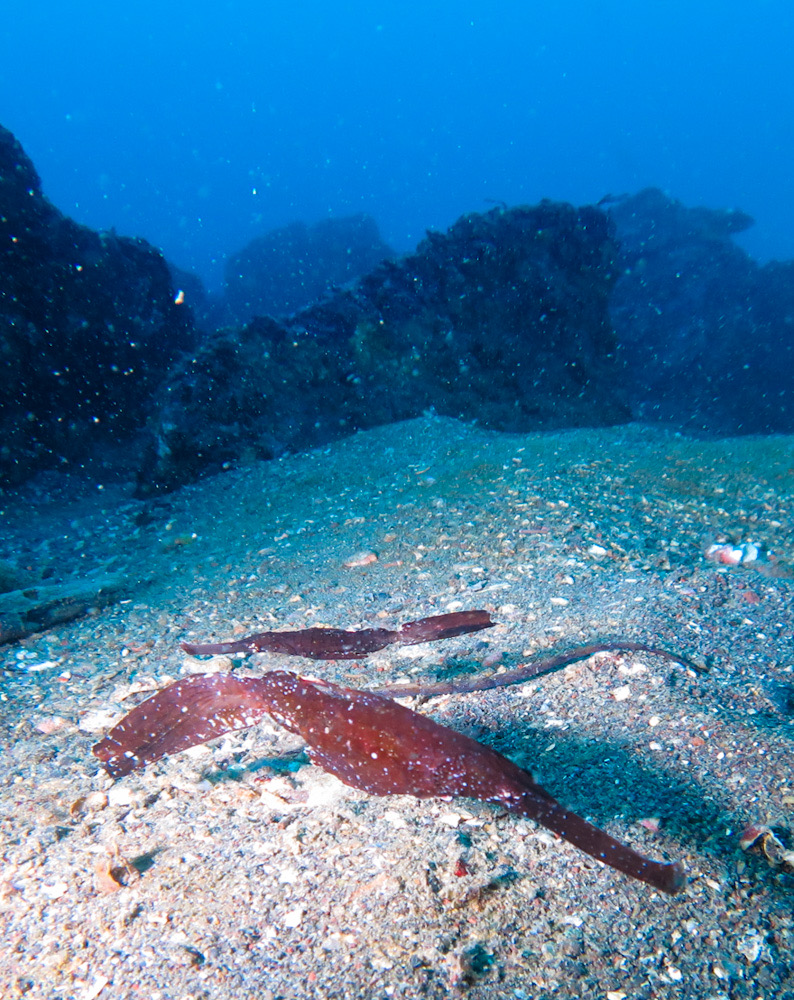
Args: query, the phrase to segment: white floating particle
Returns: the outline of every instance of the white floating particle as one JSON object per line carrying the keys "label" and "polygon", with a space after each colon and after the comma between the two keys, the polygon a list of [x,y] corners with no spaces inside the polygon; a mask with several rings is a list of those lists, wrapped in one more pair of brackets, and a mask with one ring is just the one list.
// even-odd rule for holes
{"label": "white floating particle", "polygon": [[559,597],[553,597],[550,599],[550,603],[557,606],[564,606],[569,604],[569,600],[565,598]]}
{"label": "white floating particle", "polygon": [[595,557],[602,557],[608,555],[608,550],[604,547],[600,545],[596,544],[592,544],[587,548],[587,553]]}
{"label": "white floating particle", "polygon": [[631,698],[631,691],[630,686],[626,684],[613,689],[611,693],[614,700],[621,702]]}
{"label": "white floating particle", "polygon": [[655,715],[649,718],[648,723],[649,727],[654,728],[660,724],[661,718]]}

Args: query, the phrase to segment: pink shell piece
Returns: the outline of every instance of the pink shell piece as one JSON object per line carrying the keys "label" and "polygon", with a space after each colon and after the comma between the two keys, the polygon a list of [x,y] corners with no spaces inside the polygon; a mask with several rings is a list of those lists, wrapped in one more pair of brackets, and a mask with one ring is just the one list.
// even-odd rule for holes
{"label": "pink shell piece", "polygon": [[[711,560],[722,564],[731,565],[737,565],[745,561],[751,561],[757,557],[757,549],[754,554],[746,552],[746,548],[755,549],[755,546],[734,546],[727,544],[713,544],[706,551],[706,557]],[[746,558],[749,554],[750,558]]]}
{"label": "pink shell piece", "polygon": [[739,845],[741,849],[746,851],[756,844],[758,840],[764,837],[771,832],[768,826],[762,825],[751,824],[744,829],[739,839]]}

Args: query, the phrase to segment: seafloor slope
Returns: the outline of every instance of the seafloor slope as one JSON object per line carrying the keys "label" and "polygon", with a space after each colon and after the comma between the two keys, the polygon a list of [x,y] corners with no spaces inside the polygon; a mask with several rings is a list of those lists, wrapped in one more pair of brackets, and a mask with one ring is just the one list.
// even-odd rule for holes
{"label": "seafloor slope", "polygon": [[[5,497],[0,512],[1,557],[52,583],[103,572],[128,583],[124,601],[2,648],[0,815],[0,995],[33,998],[282,998],[372,997],[648,998],[794,996],[791,952],[794,881],[787,867],[739,846],[748,824],[768,824],[788,847],[794,791],[791,566],[794,562],[792,438],[701,442],[638,426],[522,436],[489,433],[448,420],[428,419],[374,429],[314,453],[239,469],[154,501],[133,500],[131,490],[48,475]],[[516,758],[562,801],[647,854],[683,860],[691,882],[671,900],[602,866],[536,827],[478,802],[369,798],[291,756],[298,742],[274,724],[224,738],[111,784],[89,752],[106,726],[144,694],[198,665],[179,651],[179,641],[218,638],[276,627],[389,625],[462,606],[487,608],[501,624],[496,629],[434,645],[387,649],[364,660],[303,664],[305,672],[365,688],[405,676],[435,678],[514,666],[548,648],[620,636],[681,649],[709,669],[702,674],[651,656],[602,656],[520,687],[434,700],[414,706]],[[704,554],[723,541],[759,557],[739,565],[717,564]],[[240,665],[247,672],[302,663],[259,653]]]}

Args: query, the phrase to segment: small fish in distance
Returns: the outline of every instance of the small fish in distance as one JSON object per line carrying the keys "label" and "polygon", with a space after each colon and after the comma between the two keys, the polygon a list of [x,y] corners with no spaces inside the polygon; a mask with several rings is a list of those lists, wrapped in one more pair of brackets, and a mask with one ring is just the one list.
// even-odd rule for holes
{"label": "small fish in distance", "polygon": [[306,740],[311,760],[352,787],[377,795],[408,794],[423,798],[463,796],[496,803],[511,812],[531,818],[609,866],[669,894],[679,893],[686,881],[681,863],[663,863],[644,857],[564,807],[535,782],[531,774],[491,748],[419,714],[382,695],[307,679],[286,671],[273,671],[260,678],[241,678],[228,674],[195,675],[174,683],[132,710],[92,749],[110,775],[117,778],[168,755],[234,730],[253,726],[266,715]]}
{"label": "small fish in distance", "polygon": [[393,644],[408,645],[444,639],[493,627],[494,623],[486,610],[471,610],[432,616],[406,623],[397,630],[374,628],[355,630],[313,627],[295,631],[277,631],[257,633],[235,641],[205,644],[181,643],[182,650],[192,655],[207,655],[260,652],[265,651],[314,659],[355,659]]}

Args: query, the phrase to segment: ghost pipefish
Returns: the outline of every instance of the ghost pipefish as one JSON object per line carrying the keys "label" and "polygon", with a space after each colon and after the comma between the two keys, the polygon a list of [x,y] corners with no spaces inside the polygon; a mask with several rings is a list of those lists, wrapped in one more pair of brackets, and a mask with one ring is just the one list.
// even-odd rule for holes
{"label": "ghost pipefish", "polygon": [[197,644],[182,642],[181,648],[190,655],[207,655],[260,652],[265,651],[314,659],[352,659],[369,654],[393,644],[408,645],[444,639],[489,628],[495,625],[487,611],[469,610],[432,616],[409,622],[394,630],[380,628],[355,630],[315,627],[292,631],[272,631],[253,634],[244,638],[226,642]]}
{"label": "ghost pipefish", "polygon": [[126,715],[93,750],[110,776],[119,777],[156,760],[231,731],[255,725],[266,715],[305,740],[311,760],[352,787],[376,795],[407,794],[422,798],[464,796],[499,804],[510,812],[531,818],[605,864],[668,894],[678,893],[686,884],[682,864],[651,861],[565,808],[533,780],[532,775],[491,748],[415,712],[382,695],[304,678],[287,671],[273,671],[258,679],[221,673],[190,676],[162,690]]}
{"label": "ghost pipefish", "polygon": [[[375,629],[348,630],[320,627],[313,627],[291,631],[272,631],[252,634],[241,639],[217,643],[181,643],[181,648],[192,656],[259,652],[263,651],[315,659],[352,659],[369,654],[393,644],[408,645],[444,639],[493,627],[495,623],[488,612],[483,610],[468,610],[427,617],[406,623],[397,630]],[[444,694],[468,693],[517,684],[588,658],[599,652],[644,652],[680,662],[697,671],[704,669],[701,665],[687,657],[653,645],[623,640],[605,640],[539,658],[509,671],[439,682],[398,683],[379,688],[377,693],[426,697]]]}

